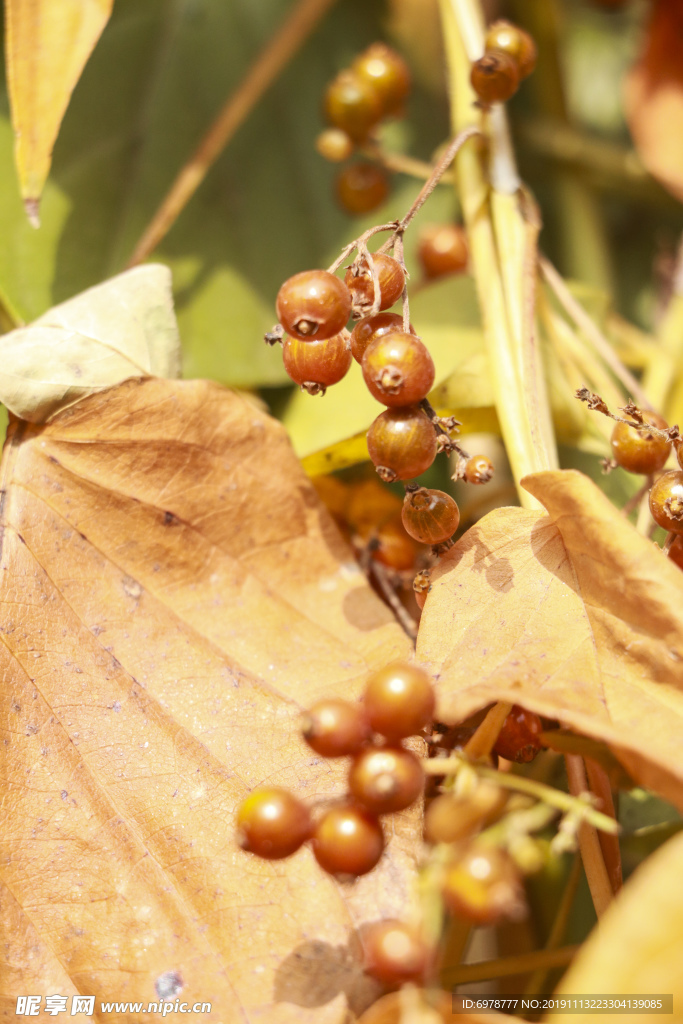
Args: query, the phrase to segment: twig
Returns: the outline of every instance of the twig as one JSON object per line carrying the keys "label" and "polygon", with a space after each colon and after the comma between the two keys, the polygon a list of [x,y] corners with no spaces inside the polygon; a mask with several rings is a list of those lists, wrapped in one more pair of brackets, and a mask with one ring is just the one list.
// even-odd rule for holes
{"label": "twig", "polygon": [[445,972],[442,976],[442,981],[447,980],[448,985],[454,987],[463,984],[522,974],[541,968],[546,970],[569,964],[580,948],[579,944],[552,950],[546,949],[499,958],[494,960],[470,964],[463,964]]}
{"label": "twig", "polygon": [[[434,169],[434,165],[427,162],[406,155],[385,150],[378,144],[373,142],[368,142],[361,148],[360,152],[379,163],[390,171],[407,175],[424,181],[430,178]],[[439,184],[446,185],[452,185],[455,181],[453,172],[445,171],[440,178]]]}
{"label": "twig", "polygon": [[407,228],[411,221],[432,193],[439,182],[461,148],[469,139],[483,134],[480,128],[472,126],[464,129],[452,140],[435,166],[429,178],[414,201],[409,210],[399,223],[397,231],[403,233]]}
{"label": "twig", "polygon": [[399,599],[389,579],[385,567],[373,559],[368,559],[367,572],[374,580],[382,594],[394,613],[399,623],[411,640],[415,641],[418,630],[417,624]]}
{"label": "twig", "polygon": [[[590,790],[600,799],[603,811],[616,820],[616,815],[611,786],[605,769],[594,759],[586,757],[585,764]],[[623,885],[623,878],[619,839],[617,835],[610,835],[600,830],[598,837],[613,893],[616,895]]]}
{"label": "twig", "polygon": [[286,19],[260,53],[238,87],[229,97],[212,125],[192,155],[177,176],[136,246],[126,267],[135,266],[148,257],[167,233],[199,186],[216,159],[266,91],[305,42],[317,24],[336,0],[298,0]]}
{"label": "twig", "polygon": [[529,795],[549,805],[566,814],[577,814],[584,822],[590,822],[593,828],[599,828],[614,834],[619,830],[618,824],[610,817],[598,811],[588,802],[589,795],[587,784],[575,794],[571,795],[530,778],[510,773],[504,773],[469,760],[463,756],[453,755],[448,757],[426,759],[422,763],[426,775],[436,775],[457,774],[464,765],[470,766],[481,777],[493,781],[499,786]]}
{"label": "twig", "polygon": [[[612,901],[613,892],[596,829],[586,816],[579,826],[578,838],[582,861],[597,916],[599,919]],[[586,793],[588,788],[583,759],[578,755],[567,754],[565,758],[570,793],[577,798]],[[604,815],[600,815],[611,824],[607,831],[616,832],[616,821]]]}
{"label": "twig", "polygon": [[565,310],[583,332],[598,353],[627,391],[646,409],[652,411],[652,406],[640,384],[618,357],[609,342],[586,311],[571,293],[561,276],[552,264],[543,256],[539,254],[538,263],[541,273]]}
{"label": "twig", "polygon": [[504,723],[512,708],[512,703],[500,702],[492,707],[465,746],[464,750],[468,757],[474,760],[488,756],[493,748]]}
{"label": "twig", "polygon": [[645,494],[648,494],[652,481],[647,477],[644,482],[638,490],[630,497],[621,510],[624,517],[628,517],[640,504]]}

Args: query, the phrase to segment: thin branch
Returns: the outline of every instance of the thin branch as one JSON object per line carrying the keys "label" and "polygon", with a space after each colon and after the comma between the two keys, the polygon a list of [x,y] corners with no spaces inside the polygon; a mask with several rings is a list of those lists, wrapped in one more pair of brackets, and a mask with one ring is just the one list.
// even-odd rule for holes
{"label": "thin branch", "polygon": [[[616,815],[611,786],[605,769],[593,758],[585,757],[585,765],[588,779],[591,790],[601,801],[602,810],[616,821]],[[623,884],[623,878],[619,839],[618,835],[612,835],[599,831],[598,836],[613,893],[617,895]]]}
{"label": "thin branch", "polygon": [[[613,899],[613,892],[596,828],[585,819],[579,826],[578,835],[579,846],[586,876],[597,916],[600,918]],[[565,759],[569,788],[574,797],[579,797],[587,792],[588,788],[583,759],[578,755],[567,755]],[[615,821],[607,816],[607,821],[616,826]],[[613,826],[607,831],[616,831]]]}
{"label": "thin branch", "polygon": [[546,970],[569,964],[579,950],[580,945],[572,945],[553,950],[541,950],[499,958],[495,960],[461,965],[445,972],[442,976],[442,981],[447,981],[448,985],[454,987],[463,984],[522,974],[542,968]]}
{"label": "thin branch", "polygon": [[[379,163],[387,169],[395,173],[400,173],[424,181],[430,178],[434,169],[434,165],[424,161],[402,154],[385,150],[378,143],[369,142],[360,147],[360,153]],[[453,172],[445,171],[441,177],[439,184],[446,185],[453,185],[455,180]]]}
{"label": "thin branch", "polygon": [[465,142],[476,136],[482,136],[482,131],[476,126],[467,127],[457,135],[446,148],[442,156],[434,168],[430,177],[426,182],[407,213],[400,222],[397,231],[404,232],[414,217],[432,193],[442,178],[444,174]]}
{"label": "thin branch", "polygon": [[385,567],[373,559],[368,559],[367,571],[377,585],[386,601],[391,608],[399,623],[411,640],[415,641],[418,631],[417,624],[400,600],[388,577]]}
{"label": "thin branch", "polygon": [[539,254],[538,265],[543,276],[567,314],[571,317],[593,346],[605,363],[609,367],[628,393],[644,408],[651,411],[653,407],[640,384],[618,357],[609,342],[580,303],[575,299],[561,276],[552,264],[546,258]]}
{"label": "thin branch", "polygon": [[258,56],[238,87],[229,97],[212,125],[188,161],[180,171],[136,246],[126,267],[131,267],[140,263],[149,256],[168,232],[203,180],[215,161],[266,91],[305,42],[318,23],[336,0],[298,0],[285,20]]}
{"label": "thin branch", "polygon": [[488,756],[493,748],[504,723],[512,708],[512,703],[499,702],[490,710],[471,738],[470,738],[464,748],[466,755],[474,760]]}

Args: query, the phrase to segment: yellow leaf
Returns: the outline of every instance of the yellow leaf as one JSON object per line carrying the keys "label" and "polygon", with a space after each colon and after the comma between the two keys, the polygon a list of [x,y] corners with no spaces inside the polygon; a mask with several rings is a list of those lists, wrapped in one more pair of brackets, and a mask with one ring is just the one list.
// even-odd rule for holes
{"label": "yellow leaf", "polygon": [[[79,402],[42,427],[13,421],[2,461],[2,571],[0,575],[0,654],[5,745],[0,797],[2,835],[0,928],[12,971],[5,976],[9,1005],[20,993],[90,993],[104,999],[155,1001],[155,983],[170,972],[179,975],[183,1000],[212,1002],[207,1021],[342,1024],[351,1005],[359,1014],[378,992],[347,946],[354,930],[364,920],[403,914],[419,844],[420,826],[413,811],[385,819],[389,846],[377,870],[354,883],[339,883],[320,871],[307,846],[285,861],[261,861],[237,848],[234,831],[235,808],[252,786],[278,782],[311,803],[343,794],[347,766],[315,757],[299,735],[299,711],[322,695],[358,696],[370,671],[410,651],[408,640],[370,588],[300,467],[282,428],[249,402],[211,383],[132,380]],[[140,1016],[131,1012],[118,1017],[131,1024]]]}
{"label": "yellow leaf", "polygon": [[[673,994],[673,1013],[639,1012],[636,1018],[646,1024],[655,1024],[668,1018],[680,1021],[683,1002],[683,888],[680,881],[683,870],[683,835],[677,835],[655,852],[634,874],[601,919],[599,925],[584,944],[562,980],[555,994],[608,993],[627,995]],[[551,1012],[543,1019],[549,1024],[565,1024],[567,1013]],[[601,1021],[605,1016],[583,1012],[579,1019]],[[627,1009],[621,1015],[623,1020],[631,1019]]]}
{"label": "yellow leaf", "polygon": [[180,343],[173,308],[170,271],[163,265],[150,264],[126,272],[86,291],[47,312],[29,326],[16,329],[0,337],[0,400],[13,414],[31,422],[42,422],[88,395],[135,376],[178,377],[180,370]]}
{"label": "yellow leaf", "polygon": [[113,0],[5,0],[7,73],[12,121],[15,134],[15,157],[22,197],[31,223],[39,227],[38,208],[42,189],[49,173],[53,146],[73,90],[89,57],[111,14]]}
{"label": "yellow leaf", "polygon": [[[289,433],[295,450],[301,458],[323,451],[360,433],[365,432],[373,421],[384,409],[372,396],[365,385],[360,367],[354,360],[350,371],[340,383],[329,389],[323,398],[314,398],[298,390],[294,392],[282,420]],[[479,405],[479,387],[474,379],[475,375],[485,375],[485,366],[471,358],[479,353],[483,344],[481,331],[476,328],[452,328],[431,325],[421,335],[435,363],[437,381],[442,383],[462,366],[465,370],[473,406]],[[438,386],[434,395],[441,395]],[[487,398],[480,404],[490,404]]]}
{"label": "yellow leaf", "polygon": [[439,561],[422,616],[417,647],[418,659],[431,665],[440,682],[439,720],[457,723],[473,711],[497,699],[514,701],[585,735],[605,740],[634,779],[683,807],[683,749],[679,740],[683,726],[683,574],[650,541],[640,535],[590,480],[573,470],[533,474],[522,483],[546,507],[547,513],[502,507],[482,519]]}

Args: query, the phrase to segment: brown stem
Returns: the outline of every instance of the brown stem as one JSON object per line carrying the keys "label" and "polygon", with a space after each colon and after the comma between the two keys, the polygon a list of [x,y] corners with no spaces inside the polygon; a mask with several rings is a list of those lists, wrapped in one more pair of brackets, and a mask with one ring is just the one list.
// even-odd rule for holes
{"label": "brown stem", "polygon": [[236,90],[229,96],[214,122],[192,155],[177,176],[136,246],[126,266],[131,267],[140,263],[149,256],[168,232],[203,180],[214,162],[257,103],[307,39],[317,24],[336,0],[298,0],[287,17],[258,56]]}
{"label": "brown stem", "polygon": [[430,177],[426,182],[407,213],[400,222],[397,231],[403,233],[419,210],[424,204],[436,187],[464,143],[473,137],[482,135],[481,130],[476,126],[467,127],[455,137],[445,150],[443,155],[434,168]]}
{"label": "brown stem", "polygon": [[611,345],[589,315],[571,293],[562,277],[548,259],[539,254],[538,265],[543,276],[565,310],[583,332],[605,363],[624,387],[645,409],[652,410],[651,404],[640,384],[618,357]]}
{"label": "brown stem", "polygon": [[[379,163],[392,172],[401,173],[424,181],[430,178],[434,169],[434,165],[403,154],[386,151],[377,143],[369,142],[362,147],[360,152]],[[447,171],[442,174],[439,184],[454,184],[454,174]]]}
{"label": "brown stem", "polygon": [[347,244],[334,262],[327,268],[329,273],[334,273],[342,264],[347,257],[356,249],[366,248],[367,240],[376,234],[388,231],[395,231],[399,222],[394,221],[387,224],[374,226],[357,238]]}
{"label": "brown stem", "polygon": [[630,515],[639,505],[643,497],[650,489],[652,482],[648,477],[638,490],[630,497],[621,510],[623,515],[626,517]]}
{"label": "brown stem", "polygon": [[[609,905],[613,897],[613,891],[596,828],[584,821],[579,825],[578,834],[579,846],[586,876],[597,916],[600,918]],[[577,798],[588,791],[588,787],[583,759],[578,755],[567,754],[565,759],[570,793]]]}
{"label": "brown stem", "polygon": [[411,640],[415,641],[418,630],[417,624],[400,600],[391,582],[384,566],[371,558],[369,550],[366,546],[360,553],[359,557],[360,563],[367,575],[373,579],[399,623]]}
{"label": "brown stem", "polygon": [[[591,790],[601,801],[601,810],[616,820],[616,815],[611,786],[605,769],[595,760],[587,757],[585,763],[588,780]],[[613,893],[616,895],[623,885],[623,879],[619,840],[619,836],[599,831],[598,836]]]}

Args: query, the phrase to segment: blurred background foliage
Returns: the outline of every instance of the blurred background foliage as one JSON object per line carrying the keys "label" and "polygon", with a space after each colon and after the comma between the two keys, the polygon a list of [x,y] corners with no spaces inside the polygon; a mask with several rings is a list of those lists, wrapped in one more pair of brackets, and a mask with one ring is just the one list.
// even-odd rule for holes
{"label": "blurred background foliage", "polygon": [[[296,271],[330,263],[344,243],[368,226],[404,213],[420,183],[395,173],[388,202],[362,219],[347,215],[335,201],[334,181],[339,169],[317,154],[314,140],[324,125],[321,108],[325,86],[370,42],[383,37],[408,59],[415,79],[405,118],[380,129],[383,147],[429,161],[449,134],[445,73],[436,0],[338,0],[326,14],[271,88],[258,102],[152,256],[171,267],[187,377],[206,376],[236,387],[259,390],[274,414],[283,418],[311,473],[347,465],[365,456],[362,438],[350,446],[342,443],[366,429],[377,410],[356,369],[321,402],[292,390],[278,352],[260,341],[274,319],[274,299],[281,282]],[[40,229],[29,226],[17,189],[7,95],[0,97],[0,296],[3,326],[30,321],[51,306],[122,270],[165,193],[257,56],[294,6],[291,0],[144,0],[116,0],[110,19],[74,91],[55,147],[52,168],[42,199]],[[650,0],[486,0],[487,17],[510,17],[532,32],[539,45],[539,67],[508,105],[521,174],[540,203],[543,219],[542,246],[604,329],[618,322],[621,348],[629,346],[628,326],[609,318],[614,310],[643,331],[656,332],[671,293],[683,206],[647,172],[630,139],[622,99],[624,77],[642,50],[652,6]],[[458,219],[452,188],[439,188],[407,236],[406,258],[416,289],[412,317],[437,363],[437,405],[464,420],[463,432],[496,430],[474,287],[468,275],[424,286],[414,255],[420,224]],[[598,455],[607,454],[605,430],[572,399],[575,383],[550,345],[545,348],[558,439],[566,446],[566,462],[597,474]],[[630,484],[619,471],[608,487],[628,494]]]}

